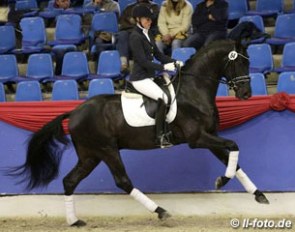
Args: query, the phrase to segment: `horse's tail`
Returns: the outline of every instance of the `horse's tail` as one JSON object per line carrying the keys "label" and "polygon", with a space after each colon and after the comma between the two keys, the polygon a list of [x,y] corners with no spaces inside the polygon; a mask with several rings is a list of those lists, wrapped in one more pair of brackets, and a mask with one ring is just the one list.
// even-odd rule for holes
{"label": "horse's tail", "polygon": [[43,187],[47,186],[50,182],[58,176],[59,172],[59,168],[61,157],[65,147],[58,143],[59,142],[65,145],[69,144],[69,139],[65,135],[62,125],[63,120],[69,117],[70,113],[66,113],[61,115],[60,115],[45,125],[38,131],[32,135],[28,142],[26,161],[23,165],[10,169],[8,175],[13,176],[21,176],[23,179],[20,180],[20,182],[27,182],[27,189],[30,190],[37,187]]}

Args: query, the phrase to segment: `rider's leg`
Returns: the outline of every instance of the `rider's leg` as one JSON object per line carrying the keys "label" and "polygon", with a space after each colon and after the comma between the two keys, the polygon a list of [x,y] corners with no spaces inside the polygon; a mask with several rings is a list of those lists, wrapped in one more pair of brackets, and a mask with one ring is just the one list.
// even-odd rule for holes
{"label": "rider's leg", "polygon": [[169,137],[166,125],[166,120],[165,122],[166,116],[166,114],[167,106],[164,101],[160,98],[158,100],[158,105],[156,115],[156,119],[155,117],[156,123],[156,143],[162,148],[168,147],[172,146],[172,145],[169,140]]}
{"label": "rider's leg", "polygon": [[164,148],[173,145],[168,141],[169,137],[165,135],[168,133],[166,125],[166,110],[167,106],[168,98],[166,95],[158,85],[154,83],[152,79],[149,78],[147,79],[137,81],[133,81],[132,83],[135,89],[145,95],[153,99],[158,101],[158,106],[156,116],[156,129],[157,143],[158,143],[160,147]]}

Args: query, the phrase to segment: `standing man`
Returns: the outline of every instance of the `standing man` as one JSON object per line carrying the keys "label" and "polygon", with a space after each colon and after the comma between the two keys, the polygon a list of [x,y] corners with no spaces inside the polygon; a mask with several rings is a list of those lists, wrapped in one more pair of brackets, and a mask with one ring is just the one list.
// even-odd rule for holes
{"label": "standing man", "polygon": [[224,0],[204,0],[203,2],[199,3],[196,7],[192,17],[193,34],[188,37],[183,43],[183,47],[193,47],[199,50],[203,45],[207,45],[210,42],[216,40],[225,39],[227,36],[228,12],[228,3]]}

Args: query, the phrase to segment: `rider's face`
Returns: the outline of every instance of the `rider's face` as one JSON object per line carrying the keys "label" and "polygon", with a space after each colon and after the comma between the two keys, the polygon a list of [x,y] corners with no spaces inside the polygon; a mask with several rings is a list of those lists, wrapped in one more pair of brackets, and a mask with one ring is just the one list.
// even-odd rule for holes
{"label": "rider's face", "polygon": [[140,22],[143,28],[148,29],[150,29],[152,21],[151,18],[143,17],[141,17],[140,20]]}

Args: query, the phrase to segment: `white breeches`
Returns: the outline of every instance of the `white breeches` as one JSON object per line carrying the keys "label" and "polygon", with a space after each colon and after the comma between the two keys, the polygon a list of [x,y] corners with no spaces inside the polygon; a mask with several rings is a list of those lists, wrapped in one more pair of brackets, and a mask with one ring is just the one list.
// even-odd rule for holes
{"label": "white breeches", "polygon": [[132,81],[132,84],[136,90],[145,95],[155,100],[158,100],[159,98],[164,100],[165,104],[169,103],[168,102],[168,98],[167,96],[162,90],[152,79],[153,78],[147,78],[142,80],[136,81]]}

